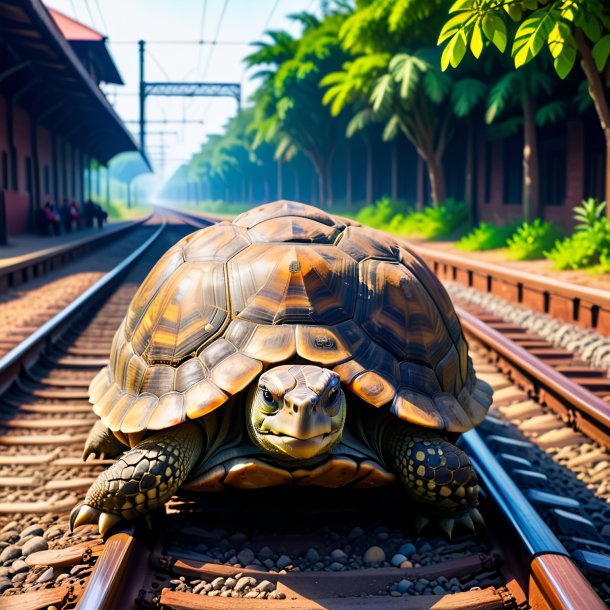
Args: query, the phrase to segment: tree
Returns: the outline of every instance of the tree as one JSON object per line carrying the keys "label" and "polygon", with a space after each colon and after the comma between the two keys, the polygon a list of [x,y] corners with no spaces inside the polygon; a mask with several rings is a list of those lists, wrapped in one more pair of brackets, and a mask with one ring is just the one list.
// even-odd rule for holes
{"label": "tree", "polygon": [[486,86],[472,77],[459,82],[444,75],[439,68],[439,58],[436,51],[428,46],[440,26],[440,2],[416,2],[412,0],[396,3],[385,0],[370,0],[357,3],[358,10],[348,18],[340,32],[342,44],[355,58],[344,63],[342,70],[328,75],[321,84],[329,87],[324,98],[334,116],[339,115],[347,106],[354,105],[364,108],[355,114],[350,122],[348,134],[365,127],[372,121],[382,121],[386,123],[383,136],[384,140],[392,140],[400,131],[413,144],[428,169],[433,204],[442,203],[446,197],[443,155],[453,132],[455,118],[468,115],[484,97]]}
{"label": "tree", "polygon": [[343,12],[327,13],[322,21],[306,12],[291,17],[302,23],[304,29],[301,38],[295,39],[285,32],[268,32],[272,42],[257,42],[259,49],[246,58],[248,65],[265,67],[258,74],[263,80],[253,99],[255,104],[254,127],[256,134],[254,144],[255,148],[263,142],[273,143],[277,146],[276,153],[280,161],[285,153],[300,151],[311,160],[318,178],[320,204],[331,207],[333,198],[331,171],[332,162],[341,131],[340,122],[332,118],[322,104],[322,92],[319,87],[319,82],[324,75],[337,69],[345,59],[337,41],[339,28],[345,17]]}
{"label": "tree", "polygon": [[578,56],[588,83],[589,92],[594,104],[606,142],[606,201],[610,201],[610,109],[608,91],[610,44],[610,4],[605,0],[477,0],[457,0],[449,10],[451,16],[443,26],[437,44],[446,43],[441,60],[442,69],[459,66],[469,47],[474,57],[479,58],[484,48],[493,44],[501,53],[505,51],[508,39],[506,20],[510,18],[518,25],[514,35],[511,52],[515,66],[518,70],[537,56],[547,46],[556,72],[562,80],[570,73]]}

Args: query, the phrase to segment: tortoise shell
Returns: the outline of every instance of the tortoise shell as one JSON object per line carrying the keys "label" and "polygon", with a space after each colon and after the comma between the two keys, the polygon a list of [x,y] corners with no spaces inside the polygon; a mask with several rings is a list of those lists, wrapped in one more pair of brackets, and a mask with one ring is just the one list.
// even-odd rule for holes
{"label": "tortoise shell", "polygon": [[492,398],[490,387],[476,379],[460,324],[446,291],[421,259],[398,239],[300,203],[281,201],[260,206],[237,217],[232,223],[222,222],[192,233],[177,243],[160,259],[139,288],[115,336],[109,363],[90,384],[90,398],[96,413],[112,431],[128,434],[161,429],[204,416],[247,387],[264,369],[290,361],[305,360],[337,371],[345,388],[375,407],[384,408],[411,424],[451,432],[465,432],[484,418]]}

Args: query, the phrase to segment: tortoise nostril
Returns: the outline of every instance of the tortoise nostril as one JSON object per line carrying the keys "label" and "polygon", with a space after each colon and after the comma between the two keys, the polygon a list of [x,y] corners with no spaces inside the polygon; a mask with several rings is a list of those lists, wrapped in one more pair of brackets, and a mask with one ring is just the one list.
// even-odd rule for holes
{"label": "tortoise nostril", "polygon": [[299,409],[297,405],[295,404],[293,404],[292,408],[295,413],[298,413],[298,409]]}

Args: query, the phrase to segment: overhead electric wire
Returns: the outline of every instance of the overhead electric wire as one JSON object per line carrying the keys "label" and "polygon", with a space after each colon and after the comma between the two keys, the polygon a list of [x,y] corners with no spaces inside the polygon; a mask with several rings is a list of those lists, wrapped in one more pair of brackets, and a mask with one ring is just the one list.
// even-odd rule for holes
{"label": "overhead electric wire", "polygon": [[98,0],[94,0],[96,5],[97,11],[100,17],[101,23],[104,29],[104,34],[108,36],[109,34],[108,27],[106,22]]}
{"label": "overhead electric wire", "polygon": [[202,73],[201,80],[204,81],[215,50],[216,43],[224,18],[229,1],[230,0],[224,0],[223,6],[213,40],[212,44],[204,69]]}
{"label": "overhead electric wire", "polygon": [[91,21],[91,25],[94,29],[98,29],[96,26],[96,21],[91,10],[88,0],[84,0],[85,6],[87,10],[89,17]]}
{"label": "overhead electric wire", "polygon": [[279,5],[280,0],[275,0],[267,19],[263,28],[263,32],[267,30],[270,24],[272,18],[278,5]]}

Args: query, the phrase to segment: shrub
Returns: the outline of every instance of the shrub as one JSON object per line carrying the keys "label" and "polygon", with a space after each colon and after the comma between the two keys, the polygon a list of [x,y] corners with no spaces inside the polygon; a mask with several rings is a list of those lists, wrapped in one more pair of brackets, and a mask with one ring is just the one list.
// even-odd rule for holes
{"label": "shrub", "polygon": [[403,216],[399,213],[405,210],[405,206],[396,201],[394,201],[387,197],[383,197],[374,204],[365,207],[360,210],[356,216],[356,220],[361,223],[375,228],[382,229],[386,228],[393,218],[398,215]]}
{"label": "shrub", "polygon": [[550,249],[561,236],[560,231],[557,226],[550,222],[535,219],[532,223],[524,222],[518,227],[512,237],[507,240],[510,255],[517,260],[530,260],[544,257],[544,252]]}
{"label": "shrub", "polygon": [[448,236],[454,233],[468,223],[468,207],[464,203],[448,200],[445,204],[434,207],[428,207],[421,211],[411,212],[405,215],[396,215],[388,225],[388,231],[402,235],[420,235],[428,239],[435,239]]}
{"label": "shrub", "polygon": [[580,206],[574,208],[574,219],[579,223],[576,227],[577,230],[586,230],[591,228],[600,220],[604,217],[606,202],[597,203],[597,199],[593,198],[588,198],[587,200],[583,200]]}
{"label": "shrub", "polygon": [[545,254],[549,259],[553,260],[557,269],[579,269],[600,264],[602,272],[610,267],[610,225],[606,218],[601,218],[588,227],[577,231],[571,236],[556,242],[554,248]]}
{"label": "shrub", "polygon": [[481,222],[478,226],[473,229],[456,243],[456,247],[466,251],[480,251],[501,248],[507,246],[507,241],[514,233],[517,227],[515,223],[502,226],[498,226],[485,222]]}

